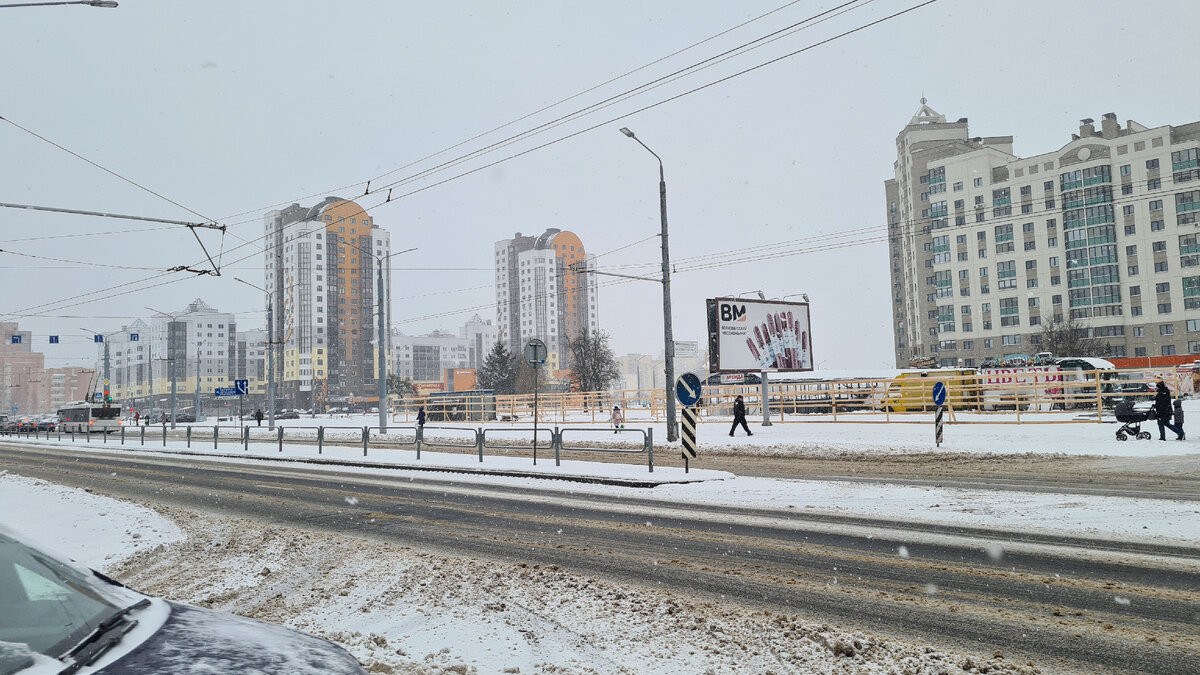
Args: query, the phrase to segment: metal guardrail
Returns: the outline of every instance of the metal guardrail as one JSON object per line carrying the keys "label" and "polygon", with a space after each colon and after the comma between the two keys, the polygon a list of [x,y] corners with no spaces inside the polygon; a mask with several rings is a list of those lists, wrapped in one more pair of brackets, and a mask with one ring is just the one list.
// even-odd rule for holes
{"label": "metal guardrail", "polygon": [[[498,434],[533,433],[535,428],[502,428],[496,429],[440,426],[388,427],[387,434],[379,427],[278,426],[267,433],[252,433],[256,426],[188,426],[169,435],[167,425],[160,428],[162,447],[167,447],[167,440],[183,441],[188,450],[195,443],[212,443],[213,450],[220,450],[222,442],[236,445],[248,453],[251,441],[275,444],[281,454],[287,431],[314,430],[316,434],[292,435],[292,442],[316,445],[318,454],[322,454],[328,442],[326,431],[352,431],[356,433],[335,441],[336,445],[345,446],[356,435],[355,444],[361,443],[365,457],[372,448],[378,451],[412,446],[419,461],[423,448],[439,448],[475,451],[480,462],[484,462],[485,450],[519,450],[534,449],[534,465],[537,458],[532,436],[528,444],[511,441],[507,443],[488,443],[489,432],[494,440]],[[649,473],[654,471],[653,450],[653,428],[628,428],[617,430],[620,435],[640,435],[640,448],[613,448],[601,446],[572,446],[564,442],[564,433],[608,435],[614,431],[606,428],[574,428],[540,427],[536,429],[539,446],[554,452],[556,466],[560,466],[563,452],[596,452],[630,454],[646,453]],[[426,438],[426,431],[454,431],[462,436],[460,441],[435,435],[431,438]],[[145,446],[149,427],[139,425],[136,440],[139,446]],[[121,447],[134,442],[123,426],[116,441]],[[412,432],[411,440],[393,436],[398,432]],[[23,434],[40,440],[42,432],[35,431]],[[76,442],[76,433],[68,431],[71,442]],[[90,444],[92,434],[80,434]],[[48,441],[55,432],[43,432]],[[539,443],[543,433],[547,441],[544,446]],[[63,430],[58,430],[58,440],[63,440]],[[102,434],[104,443],[108,443],[108,434]],[[378,430],[372,438],[372,430]]]}

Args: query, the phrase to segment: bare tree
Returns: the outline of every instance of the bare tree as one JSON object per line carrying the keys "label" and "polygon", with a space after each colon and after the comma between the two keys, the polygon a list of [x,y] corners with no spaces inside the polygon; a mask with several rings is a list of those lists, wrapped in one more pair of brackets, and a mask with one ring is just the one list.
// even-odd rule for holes
{"label": "bare tree", "polygon": [[1109,345],[1090,335],[1090,329],[1072,316],[1066,315],[1065,319],[1052,321],[1043,325],[1040,334],[1040,350],[1052,353],[1057,356],[1090,357],[1104,356],[1109,350]]}
{"label": "bare tree", "polygon": [[593,335],[586,330],[577,338],[567,338],[567,348],[569,356],[570,378],[572,389],[576,391],[590,392],[607,390],[620,376],[620,371],[610,346],[608,334],[601,331]]}

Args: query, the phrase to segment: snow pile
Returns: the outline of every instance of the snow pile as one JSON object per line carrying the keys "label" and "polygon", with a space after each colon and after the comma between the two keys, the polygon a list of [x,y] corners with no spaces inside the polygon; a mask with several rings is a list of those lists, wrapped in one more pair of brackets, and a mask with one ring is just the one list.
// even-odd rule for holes
{"label": "snow pile", "polygon": [[961,672],[1034,673],[1037,669],[1004,661],[952,653],[805,621],[798,617],[759,612],[586,577],[556,567],[463,558],[427,553],[373,540],[266,525],[248,520],[214,520],[188,512],[177,513],[189,533],[186,541],[155,552],[138,554],[111,571],[119,578],[146,592],[280,623],[341,643],[376,673],[596,673],[757,672],[832,673]]}
{"label": "snow pile", "polygon": [[90,490],[73,489],[41,480],[0,472],[0,524],[17,531],[24,538],[47,550],[59,551],[84,566],[101,569],[136,553],[181,540],[185,536],[181,529],[152,510],[138,505],[92,494]]}

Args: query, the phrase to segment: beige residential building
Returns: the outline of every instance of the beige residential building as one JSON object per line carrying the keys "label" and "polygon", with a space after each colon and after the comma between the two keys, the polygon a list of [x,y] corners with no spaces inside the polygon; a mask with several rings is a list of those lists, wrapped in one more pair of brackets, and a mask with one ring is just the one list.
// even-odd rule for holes
{"label": "beige residential building", "polygon": [[1108,346],[1109,356],[1200,355],[1200,122],[1149,128],[1130,119],[1123,126],[1112,112],[1104,115],[1099,124],[1086,118],[1064,146],[1032,157],[1017,157],[1011,136],[972,137],[965,117],[951,123],[923,102],[921,107],[896,138],[895,178],[885,181],[896,365],[907,366],[911,359],[933,357],[942,366],[978,366],[986,360],[1038,352],[1043,325],[1072,316]]}

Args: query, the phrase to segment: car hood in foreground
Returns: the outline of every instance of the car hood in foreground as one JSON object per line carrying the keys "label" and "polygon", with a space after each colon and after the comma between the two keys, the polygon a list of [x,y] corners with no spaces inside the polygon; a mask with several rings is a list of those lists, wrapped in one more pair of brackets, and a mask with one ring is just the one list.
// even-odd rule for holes
{"label": "car hood in foreground", "polygon": [[364,674],[365,670],[348,652],[333,643],[286,628],[222,612],[170,603],[171,615],[157,633],[117,661],[98,671],[96,675],[116,675],[122,673],[177,675],[224,673],[238,673],[242,675],[273,675],[283,673],[302,675]]}

